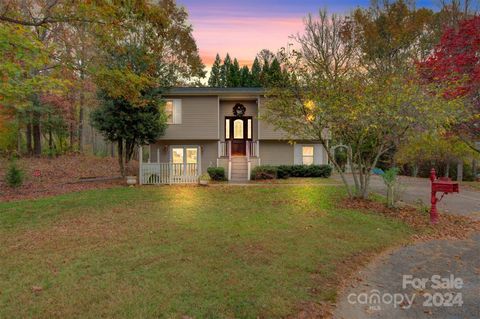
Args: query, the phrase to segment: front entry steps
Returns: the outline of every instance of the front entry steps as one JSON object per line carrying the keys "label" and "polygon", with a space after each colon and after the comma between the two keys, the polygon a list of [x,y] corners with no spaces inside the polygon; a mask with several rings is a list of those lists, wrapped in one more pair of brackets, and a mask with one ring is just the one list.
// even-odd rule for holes
{"label": "front entry steps", "polygon": [[246,182],[248,179],[248,161],[246,156],[234,156],[232,157],[231,158],[231,177],[230,181],[235,182]]}

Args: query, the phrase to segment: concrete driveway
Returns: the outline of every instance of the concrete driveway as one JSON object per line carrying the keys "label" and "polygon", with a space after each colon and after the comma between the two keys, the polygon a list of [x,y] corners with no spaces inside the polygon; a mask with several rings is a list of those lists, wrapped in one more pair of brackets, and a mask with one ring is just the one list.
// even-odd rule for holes
{"label": "concrete driveway", "polygon": [[[395,250],[376,258],[365,268],[358,272],[348,287],[339,298],[333,318],[342,319],[372,319],[376,318],[387,319],[433,318],[446,319],[480,319],[480,258],[478,254],[480,250],[480,234],[477,233],[467,240],[437,240],[418,243]],[[463,215],[480,219],[480,192],[460,188],[460,193],[445,196],[438,206],[443,213]],[[430,198],[430,180],[420,178],[400,177],[400,185],[399,198],[408,203],[416,204],[420,201],[429,206]],[[385,187],[380,177],[373,175],[371,183],[372,191],[385,195]],[[438,288],[435,284],[436,280],[453,282],[457,280],[461,281],[460,285]],[[417,283],[424,281],[423,285],[413,285],[411,279]],[[381,296],[380,302],[376,296]]]}
{"label": "concrete driveway", "polygon": [[[480,192],[469,189],[463,188],[460,185],[460,193],[456,194],[451,194],[445,195],[443,199],[436,205],[441,212],[469,216],[476,219],[480,219]],[[400,179],[398,195],[399,199],[407,203],[416,204],[422,203],[423,205],[430,206],[430,183],[429,179],[423,178],[417,178],[402,176],[398,179]],[[371,181],[371,191],[384,195],[386,195],[386,187],[380,177],[373,175]],[[353,184],[353,179],[349,175],[349,179]],[[339,175],[334,178],[340,179]]]}

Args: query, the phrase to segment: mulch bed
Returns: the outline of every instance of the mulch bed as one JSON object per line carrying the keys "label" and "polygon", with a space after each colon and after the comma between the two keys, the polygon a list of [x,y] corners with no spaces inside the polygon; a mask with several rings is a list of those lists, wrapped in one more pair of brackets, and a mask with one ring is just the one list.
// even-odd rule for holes
{"label": "mulch bed", "polygon": [[90,189],[101,189],[114,187],[125,184],[123,180],[119,178],[120,174],[116,158],[106,157],[100,157],[76,154],[70,154],[54,158],[22,158],[17,161],[18,166],[24,170],[25,178],[23,185],[16,189],[12,189],[5,184],[4,178],[9,162],[5,159],[0,159],[0,202],[16,200],[32,199],[49,196]]}
{"label": "mulch bed", "polygon": [[480,221],[476,221],[469,217],[447,214],[440,212],[439,223],[435,225],[430,224],[429,214],[421,211],[415,207],[411,206],[404,206],[400,208],[389,209],[383,203],[371,200],[353,199],[346,199],[340,202],[340,207],[344,208],[360,210],[369,213],[376,213],[390,218],[399,219],[421,233],[413,236],[413,240],[449,239],[467,239],[472,233],[480,231]]}

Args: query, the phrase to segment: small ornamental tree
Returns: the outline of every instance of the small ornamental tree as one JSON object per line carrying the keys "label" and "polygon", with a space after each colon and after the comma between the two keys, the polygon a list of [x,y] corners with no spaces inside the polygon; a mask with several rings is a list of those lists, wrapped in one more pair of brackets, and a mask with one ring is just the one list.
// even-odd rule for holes
{"label": "small ornamental tree", "polygon": [[162,104],[158,93],[153,93],[150,97],[149,101],[146,105],[140,106],[133,105],[128,101],[121,98],[113,99],[104,94],[101,94],[102,105],[91,113],[91,121],[93,126],[97,129],[110,141],[117,144],[118,150],[118,158],[121,174],[125,176],[125,169],[132,157],[136,146],[153,143],[159,137],[163,134],[166,127],[166,115],[161,108]]}
{"label": "small ornamental tree", "polygon": [[432,54],[423,62],[418,65],[419,72],[424,80],[428,83],[432,83],[440,86],[445,98],[449,99],[461,97],[465,97],[466,105],[468,112],[459,125],[455,129],[464,142],[477,152],[480,151],[474,144],[480,140],[480,15],[476,17],[462,21],[457,28],[450,28],[445,30],[439,43]]}
{"label": "small ornamental tree", "polygon": [[[273,88],[268,90],[266,102],[261,112],[261,118],[285,132],[292,139],[317,140],[325,147],[330,161],[340,174],[350,196],[364,198],[368,197],[371,172],[377,164],[380,157],[395,148],[411,129],[417,127],[427,128],[440,126],[453,121],[454,109],[458,107],[457,100],[448,101],[428,92],[416,83],[408,69],[398,74],[393,73],[364,72],[357,59],[354,30],[349,30],[344,18],[335,15],[329,16],[322,10],[316,19],[310,17],[305,20],[305,34],[296,37],[301,49],[284,55],[282,64],[290,76],[284,88]],[[348,162],[352,164],[353,187],[348,183],[347,179],[335,157],[330,150],[328,135],[334,136],[336,140],[348,146]]]}
{"label": "small ornamental tree", "polygon": [[12,161],[8,167],[7,170],[5,177],[5,181],[8,186],[12,188],[16,188],[20,187],[23,183],[24,178],[24,174],[23,170],[18,167],[14,159]]}

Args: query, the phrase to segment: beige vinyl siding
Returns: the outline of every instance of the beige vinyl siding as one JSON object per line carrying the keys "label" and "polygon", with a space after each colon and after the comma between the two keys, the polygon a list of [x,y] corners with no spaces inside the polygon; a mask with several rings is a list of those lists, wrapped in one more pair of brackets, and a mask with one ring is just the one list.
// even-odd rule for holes
{"label": "beige vinyl siding", "polygon": [[285,141],[260,141],[260,157],[262,165],[290,165],[294,164],[294,146]]}
{"label": "beige vinyl siding", "polygon": [[[170,150],[171,146],[200,146],[201,157],[200,162],[202,167],[201,168],[202,173],[206,172],[208,167],[215,167],[217,162],[218,149],[218,145],[216,141],[194,140],[170,140],[166,141],[162,140],[150,146],[151,152],[151,162],[155,162],[166,163],[170,162]],[[158,154],[160,157],[158,162],[157,158]]]}
{"label": "beige vinyl siding", "polygon": [[[275,129],[275,127],[268,123],[264,121],[259,120],[258,123],[258,139],[261,140],[288,140],[288,136],[285,132],[281,130]],[[259,107],[258,105],[259,114],[261,115],[262,110],[262,106],[265,102],[265,98],[261,97],[259,97]]]}
{"label": "beige vinyl siding", "polygon": [[317,165],[326,164],[328,163],[328,157],[326,153],[325,149],[322,145],[318,143],[314,143],[307,141],[299,141],[294,144],[294,164],[302,164],[302,147],[305,146],[311,146],[314,148],[313,159],[313,164]]}
{"label": "beige vinyl siding", "polygon": [[168,96],[164,99],[179,99],[181,102],[181,108],[182,112],[181,117],[181,124],[169,124],[164,135],[159,140],[198,140],[217,139],[219,130],[218,125],[218,96],[195,96],[190,97],[180,96]]}
{"label": "beige vinyl siding", "polygon": [[240,98],[239,100],[225,101],[220,101],[219,123],[220,131],[220,140],[225,141],[225,116],[233,116],[233,108],[235,104],[240,103],[244,105],[246,109],[245,116],[252,116],[252,136],[253,140],[257,140],[258,124],[258,120],[257,116],[258,112],[256,101],[251,100],[247,100],[243,101]]}

